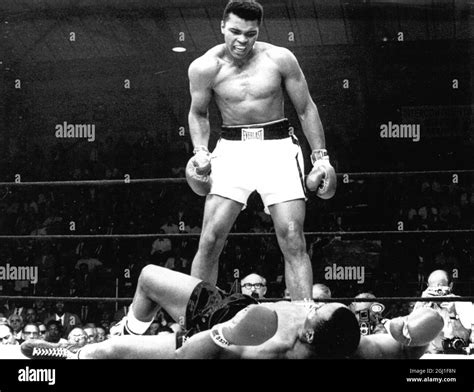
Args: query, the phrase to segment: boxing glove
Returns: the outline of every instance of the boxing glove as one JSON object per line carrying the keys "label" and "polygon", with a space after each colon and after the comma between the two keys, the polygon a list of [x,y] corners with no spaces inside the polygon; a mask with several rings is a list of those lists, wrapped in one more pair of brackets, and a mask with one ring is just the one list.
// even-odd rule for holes
{"label": "boxing glove", "polygon": [[413,347],[426,345],[436,337],[441,331],[444,325],[443,319],[437,311],[427,308],[421,308],[406,316],[393,319],[389,321],[388,331],[395,340],[404,345]]}
{"label": "boxing glove", "polygon": [[207,148],[203,146],[199,146],[194,149],[194,155],[187,163],[185,172],[187,181],[193,191],[200,196],[206,196],[210,192],[211,186],[211,179],[210,175],[211,167],[211,156]]}
{"label": "boxing glove", "polygon": [[306,183],[308,190],[317,192],[317,196],[323,199],[328,199],[334,196],[337,184],[337,179],[335,171],[329,161],[329,158],[325,149],[319,149],[313,151],[311,155],[311,160],[313,164],[313,168],[306,178]]}
{"label": "boxing glove", "polygon": [[196,146],[193,151],[194,155],[191,159],[196,169],[196,173],[199,175],[208,175],[211,170],[211,155],[208,150],[206,146]]}
{"label": "boxing glove", "polygon": [[278,318],[276,312],[263,306],[255,305],[250,305],[238,313],[230,320],[221,324],[217,324],[211,328],[210,333],[212,339],[217,345],[225,348],[231,345],[251,346],[260,345],[272,337],[276,333],[278,325]]}

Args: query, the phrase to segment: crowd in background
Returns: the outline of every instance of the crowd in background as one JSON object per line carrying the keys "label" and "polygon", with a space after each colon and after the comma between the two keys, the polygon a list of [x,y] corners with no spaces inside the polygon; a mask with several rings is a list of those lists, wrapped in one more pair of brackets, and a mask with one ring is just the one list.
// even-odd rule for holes
{"label": "crowd in background", "polygon": [[[54,343],[66,343],[77,347],[81,347],[87,344],[98,343],[110,338],[110,328],[116,324],[118,319],[122,318],[127,312],[127,307],[118,308],[114,311],[113,307],[108,305],[104,302],[99,302],[93,306],[84,306],[68,303],[58,300],[47,303],[41,300],[37,300],[32,303],[18,299],[0,308],[0,344],[18,345],[29,339],[42,339]],[[161,333],[172,333],[179,330],[179,324],[175,323],[165,311],[160,310],[146,332],[145,335],[157,335]]]}
{"label": "crowd in background", "polygon": [[[188,273],[197,247],[205,199],[195,196],[184,181],[171,184],[125,184],[101,186],[44,186],[26,187],[4,186],[0,188],[0,235],[32,235],[125,234],[158,233],[162,236],[124,239],[61,239],[1,240],[0,245],[0,265],[38,267],[38,282],[0,280],[0,295],[70,296],[75,297],[132,296],[141,267],[151,263]],[[308,194],[306,223],[307,245],[313,267],[314,281],[327,283],[335,296],[354,296],[361,292],[372,291],[380,296],[419,295],[424,288],[427,271],[441,268],[455,273],[459,294],[470,295],[474,294],[474,251],[472,239],[464,235],[408,235],[345,237],[343,232],[384,230],[397,231],[453,230],[474,228],[474,175],[461,173],[457,178],[451,174],[374,177],[339,177],[337,195],[327,202]],[[113,179],[123,179],[126,174],[133,178],[184,177],[184,166],[190,155],[189,146],[186,142],[165,148],[146,135],[133,141],[121,137],[91,146],[67,150],[59,143],[47,151],[20,138],[10,155],[2,158],[1,178],[12,182],[11,173],[22,173],[22,181]],[[262,234],[229,238],[220,259],[218,286],[230,292],[239,277],[252,272],[265,276],[268,282],[268,297],[279,298],[284,295],[284,262],[274,235],[270,216],[265,214],[259,195],[253,194],[233,227],[233,232]],[[365,281],[329,279],[325,271],[335,264],[342,266],[365,266]],[[101,320],[91,319],[97,305],[73,304],[82,324],[90,322],[100,326]],[[335,231],[343,234],[329,236],[317,234],[326,231]],[[1,301],[7,313],[12,301]],[[106,314],[115,314],[113,303]],[[194,236],[174,236],[188,232]],[[24,305],[36,308],[34,303]]]}

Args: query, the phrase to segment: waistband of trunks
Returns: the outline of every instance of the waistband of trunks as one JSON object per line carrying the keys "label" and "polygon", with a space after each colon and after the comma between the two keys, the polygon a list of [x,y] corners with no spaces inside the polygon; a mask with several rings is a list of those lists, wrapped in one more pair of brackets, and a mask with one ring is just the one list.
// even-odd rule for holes
{"label": "waistband of trunks", "polygon": [[238,140],[242,141],[249,140],[270,140],[281,139],[289,137],[293,134],[293,128],[289,126],[289,120],[285,118],[280,120],[259,124],[228,126],[222,126],[221,138],[228,140]]}

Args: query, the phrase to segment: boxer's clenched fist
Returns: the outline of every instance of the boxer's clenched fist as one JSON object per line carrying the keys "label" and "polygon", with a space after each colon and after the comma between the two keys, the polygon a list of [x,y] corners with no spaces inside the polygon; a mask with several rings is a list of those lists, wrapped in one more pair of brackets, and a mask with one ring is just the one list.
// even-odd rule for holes
{"label": "boxer's clenched fist", "polygon": [[336,174],[334,169],[330,163],[326,150],[321,149],[319,150],[314,150],[311,155],[311,159],[313,164],[313,168],[306,178],[306,183],[308,190],[317,192],[317,196],[323,199],[328,199],[334,196],[335,192],[336,192],[337,180]]}
{"label": "boxer's clenched fist", "polygon": [[206,196],[210,192],[211,186],[211,180],[210,176],[211,168],[211,155],[206,147],[202,146],[194,148],[194,156],[190,158],[186,166],[186,178],[189,185],[194,192],[200,196]]}

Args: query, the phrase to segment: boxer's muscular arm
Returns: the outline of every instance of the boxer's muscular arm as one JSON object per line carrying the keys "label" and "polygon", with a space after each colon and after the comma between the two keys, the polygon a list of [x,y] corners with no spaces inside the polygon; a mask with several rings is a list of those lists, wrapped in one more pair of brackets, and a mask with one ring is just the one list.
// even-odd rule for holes
{"label": "boxer's muscular arm", "polygon": [[208,110],[209,104],[212,97],[212,80],[215,73],[215,67],[210,59],[203,56],[193,61],[189,67],[188,72],[191,100],[191,104],[188,119],[190,134],[194,146],[208,146],[210,132],[210,128]]}
{"label": "boxer's muscular arm", "polygon": [[402,344],[397,341],[389,334],[376,334],[374,335],[362,336],[357,350],[353,355],[354,358],[359,359],[419,359],[425,352],[428,346],[428,345],[413,347],[409,347]]}
{"label": "boxer's muscular arm", "polygon": [[419,358],[425,353],[430,341],[434,339],[442,329],[444,324],[442,317],[436,311],[426,308],[421,308],[404,317],[398,317],[385,324],[388,334],[378,334],[366,336],[362,336],[357,350],[354,355],[356,358],[373,359],[414,359]]}
{"label": "boxer's muscular arm", "polygon": [[211,359],[218,358],[223,355],[230,356],[238,356],[242,353],[238,346],[256,346],[261,344],[272,338],[276,333],[278,326],[278,317],[276,312],[263,306],[255,305],[251,305],[237,313],[232,319],[220,324],[213,326],[210,331],[205,331],[195,335],[188,340],[176,353],[178,358],[191,359],[201,359],[206,358]]}
{"label": "boxer's muscular arm", "polygon": [[208,331],[203,331],[193,336],[183,344],[183,346],[176,351],[176,359],[218,359],[224,351],[225,349],[215,344],[211,336]]}
{"label": "boxer's muscular arm", "polygon": [[312,150],[325,148],[325,138],[323,126],[316,106],[310,95],[306,80],[297,60],[293,53],[287,49],[283,48],[279,48],[276,60],[283,78],[285,88],[294,106],[297,113],[304,133]]}

